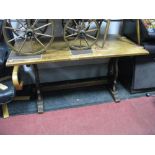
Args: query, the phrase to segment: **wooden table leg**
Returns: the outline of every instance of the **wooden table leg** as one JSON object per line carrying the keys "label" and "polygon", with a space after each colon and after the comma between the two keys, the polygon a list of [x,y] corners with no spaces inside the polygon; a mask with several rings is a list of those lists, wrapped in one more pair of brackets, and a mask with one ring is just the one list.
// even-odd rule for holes
{"label": "wooden table leg", "polygon": [[38,113],[43,113],[44,111],[43,100],[40,89],[40,80],[38,70],[38,68],[36,64],[33,65],[35,76],[35,83],[37,95],[37,103]]}
{"label": "wooden table leg", "polygon": [[116,103],[121,101],[120,100],[120,99],[118,95],[117,84],[118,70],[118,58],[111,58],[110,63],[109,61],[108,72],[109,86],[110,92],[113,98]]}
{"label": "wooden table leg", "polygon": [[3,104],[2,106],[3,118],[8,118],[9,117],[9,113],[7,103]]}

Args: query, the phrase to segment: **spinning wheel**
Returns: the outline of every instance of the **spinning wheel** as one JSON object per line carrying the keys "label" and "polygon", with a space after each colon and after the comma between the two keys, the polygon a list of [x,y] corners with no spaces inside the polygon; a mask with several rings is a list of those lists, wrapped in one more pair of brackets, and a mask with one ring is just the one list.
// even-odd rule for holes
{"label": "spinning wheel", "polygon": [[[31,20],[15,19],[17,20],[4,20],[3,25],[3,32],[4,38],[6,42],[12,50],[13,50],[19,55],[31,55],[40,54],[46,51],[49,45],[53,42],[54,38],[54,24],[52,20],[39,19]],[[11,38],[8,34],[8,29],[13,35]],[[13,46],[12,42],[16,42],[15,43]]]}
{"label": "spinning wheel", "polygon": [[71,19],[73,20],[68,20],[66,24],[65,23],[64,32],[64,39],[67,43],[70,48],[72,49],[83,50],[91,48],[96,42],[99,36],[100,28],[97,21],[95,20],[75,20]]}

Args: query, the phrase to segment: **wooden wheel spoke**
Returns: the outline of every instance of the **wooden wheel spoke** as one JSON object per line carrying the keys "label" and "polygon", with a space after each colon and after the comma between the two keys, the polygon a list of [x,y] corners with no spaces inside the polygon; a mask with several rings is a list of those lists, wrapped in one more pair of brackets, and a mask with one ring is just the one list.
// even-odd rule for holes
{"label": "wooden wheel spoke", "polygon": [[26,29],[25,25],[19,20],[17,18],[18,23],[22,25],[22,27],[24,27]]}
{"label": "wooden wheel spoke", "polygon": [[19,38],[23,38],[23,36],[18,35],[20,36],[14,37],[14,38],[7,41],[9,43]]}
{"label": "wooden wheel spoke", "polygon": [[45,48],[44,44],[36,37],[34,35],[34,37],[39,44],[44,48]]}
{"label": "wooden wheel spoke", "polygon": [[7,29],[15,31],[20,31],[24,32],[26,31],[19,28],[18,29],[10,27],[5,27],[5,29]]}
{"label": "wooden wheel spoke", "polygon": [[19,54],[21,52],[26,42],[27,38],[25,38],[19,50]]}
{"label": "wooden wheel spoke", "polygon": [[85,29],[87,29],[85,30],[89,29],[90,25],[91,25],[92,21],[90,21]]}
{"label": "wooden wheel spoke", "polygon": [[87,31],[86,29],[86,33],[98,31],[98,29],[88,29]]}
{"label": "wooden wheel spoke", "polygon": [[75,33],[71,34],[65,37],[68,38],[74,36],[78,35],[76,34],[78,33]]}
{"label": "wooden wheel spoke", "polygon": [[52,24],[53,23],[50,23],[46,24],[34,29],[35,31],[43,28],[48,26]]}
{"label": "wooden wheel spoke", "polygon": [[90,47],[90,46],[86,37],[84,35],[84,39],[88,47]]}
{"label": "wooden wheel spoke", "polygon": [[78,26],[78,22],[77,24],[76,20],[73,20],[76,25],[77,26]]}
{"label": "wooden wheel spoke", "polygon": [[83,19],[82,22],[82,26],[85,30],[85,23]]}
{"label": "wooden wheel spoke", "polygon": [[39,19],[36,19],[33,24],[32,27],[33,29],[37,23],[38,23]]}
{"label": "wooden wheel spoke", "polygon": [[[13,41],[17,39],[16,38],[12,38],[14,39],[8,40],[8,44],[9,43]],[[19,38],[18,36],[17,38]]]}
{"label": "wooden wheel spoke", "polygon": [[79,31],[71,27],[67,26],[67,29],[69,29],[76,32]]}
{"label": "wooden wheel spoke", "polygon": [[85,35],[90,38],[96,40],[98,38],[94,38],[96,37],[90,35],[86,33]]}
{"label": "wooden wheel spoke", "polygon": [[52,38],[54,36],[50,35],[41,33],[34,33],[41,36],[50,37]]}

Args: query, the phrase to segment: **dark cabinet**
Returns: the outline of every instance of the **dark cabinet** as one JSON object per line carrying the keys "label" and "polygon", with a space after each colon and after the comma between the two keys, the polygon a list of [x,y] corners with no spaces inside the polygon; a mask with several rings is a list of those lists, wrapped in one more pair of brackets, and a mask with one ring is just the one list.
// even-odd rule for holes
{"label": "dark cabinet", "polygon": [[140,56],[133,58],[134,57],[126,58],[121,58],[119,61],[119,78],[120,82],[132,92],[142,91],[146,91],[146,89],[150,90],[155,88],[155,55],[152,55],[148,56]]}

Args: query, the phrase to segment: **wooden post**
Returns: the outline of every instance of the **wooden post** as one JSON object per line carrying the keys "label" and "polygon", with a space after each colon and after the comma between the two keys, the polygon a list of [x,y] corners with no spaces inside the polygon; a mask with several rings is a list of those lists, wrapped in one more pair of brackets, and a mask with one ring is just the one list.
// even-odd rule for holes
{"label": "wooden post", "polygon": [[102,47],[103,49],[107,36],[109,31],[110,21],[111,20],[107,20],[106,27],[104,33],[103,40]]}
{"label": "wooden post", "polygon": [[137,19],[136,24],[137,37],[137,42],[140,46],[140,21],[141,20]]}

